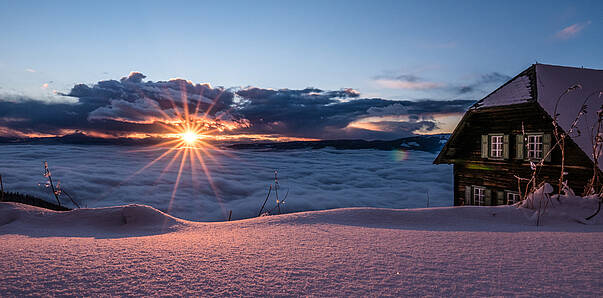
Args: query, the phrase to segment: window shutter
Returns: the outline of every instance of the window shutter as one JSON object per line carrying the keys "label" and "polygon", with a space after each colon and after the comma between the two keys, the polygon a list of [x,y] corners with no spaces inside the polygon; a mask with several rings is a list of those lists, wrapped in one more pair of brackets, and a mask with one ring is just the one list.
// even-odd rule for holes
{"label": "window shutter", "polygon": [[504,192],[500,191],[498,191],[497,194],[497,205],[504,205]]}
{"label": "window shutter", "polygon": [[516,135],[516,159],[524,159],[524,135],[522,134],[518,135]]}
{"label": "window shutter", "polygon": [[492,191],[488,189],[485,190],[484,206],[491,206],[492,204]]}
{"label": "window shutter", "polygon": [[482,135],[481,138],[481,157],[484,158],[488,158],[489,154],[489,148],[488,135]]}
{"label": "window shutter", "polygon": [[465,198],[464,205],[471,205],[471,188],[470,186],[466,186],[465,189]]}
{"label": "window shutter", "polygon": [[505,159],[509,159],[509,135],[504,135],[503,138],[503,158]]}
{"label": "window shutter", "polygon": [[551,149],[551,134],[543,134],[543,156],[545,156],[545,160],[546,162],[550,162],[552,153],[551,155],[549,152]]}

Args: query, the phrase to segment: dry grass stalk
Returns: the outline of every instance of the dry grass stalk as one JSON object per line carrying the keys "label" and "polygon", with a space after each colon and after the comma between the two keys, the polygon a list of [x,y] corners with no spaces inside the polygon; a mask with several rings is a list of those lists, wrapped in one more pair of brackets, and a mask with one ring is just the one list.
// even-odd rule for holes
{"label": "dry grass stalk", "polygon": [[79,204],[74,200],[72,196],[67,193],[64,189],[60,187],[60,181],[56,184],[56,188],[55,186],[52,179],[51,172],[49,169],[48,164],[45,160],[44,163],[45,171],[44,176],[48,178],[49,180],[47,187],[50,187],[56,199],[59,206],[61,206],[60,200],[59,197],[63,194],[67,196],[74,205],[78,208],[80,208]]}
{"label": "dry grass stalk", "polygon": [[[565,171],[565,152],[566,138],[574,133],[581,134],[578,128],[578,124],[583,115],[587,113],[587,103],[592,96],[596,94],[600,97],[603,93],[602,91],[597,91],[592,93],[586,97],[578,113],[570,126],[569,130],[565,132],[559,127],[558,118],[560,115],[557,111],[560,103],[564,96],[571,92],[582,88],[581,84],[575,84],[563,92],[557,100],[554,111],[553,123],[553,134],[555,138],[555,142],[537,163],[530,161],[532,173],[529,179],[520,177],[516,175],[514,176],[518,181],[518,189],[522,200],[527,199],[529,194],[534,194],[537,189],[544,184],[544,181],[538,183],[538,178],[540,170],[544,165],[545,160],[557,147],[561,152],[561,165],[560,176],[558,182],[558,201],[563,189],[570,189],[564,178],[567,174]],[[601,136],[601,130],[603,119],[603,106],[602,106],[598,113],[598,119],[595,133],[595,125],[591,130],[591,134],[594,132],[592,139],[593,145],[593,176],[587,185],[585,192],[586,195],[597,193],[601,194],[602,192],[599,176],[598,161],[603,145],[603,136]],[[537,226],[540,222],[540,217],[546,210],[549,204],[550,196],[548,196],[543,207],[541,199],[539,204]],[[521,185],[522,181],[527,181],[524,193],[522,195]],[[598,213],[603,198],[600,194],[599,199],[599,204]],[[534,208],[533,202],[527,202],[529,208]],[[525,137],[524,127],[522,122],[522,133]]]}
{"label": "dry grass stalk", "polygon": [[4,201],[4,188],[3,184],[2,175],[0,175],[0,201]]}

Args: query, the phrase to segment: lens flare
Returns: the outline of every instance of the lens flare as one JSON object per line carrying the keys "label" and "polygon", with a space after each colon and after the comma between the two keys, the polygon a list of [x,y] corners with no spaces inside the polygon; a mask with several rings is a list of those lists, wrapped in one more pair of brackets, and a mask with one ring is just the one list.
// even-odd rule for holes
{"label": "lens flare", "polygon": [[392,151],[393,152],[394,160],[397,161],[404,161],[408,159],[409,155],[408,151],[402,150],[403,149],[400,149]]}

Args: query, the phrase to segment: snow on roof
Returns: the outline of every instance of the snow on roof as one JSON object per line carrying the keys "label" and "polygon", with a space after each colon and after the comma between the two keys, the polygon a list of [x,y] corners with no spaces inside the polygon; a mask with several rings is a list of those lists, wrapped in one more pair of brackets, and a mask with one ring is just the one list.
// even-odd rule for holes
{"label": "snow on roof", "polygon": [[[538,102],[543,109],[554,119],[555,113],[555,107],[558,103],[557,112],[559,125],[565,132],[569,132],[572,124],[579,114],[583,104],[586,104],[586,113],[580,117],[576,130],[570,135],[573,141],[593,160],[592,154],[593,126],[596,130],[597,120],[597,113],[601,108],[603,104],[603,95],[599,95],[603,88],[603,70],[599,70],[558,66],[538,64],[534,66],[536,67]],[[581,86],[571,91],[560,97],[565,91],[575,86]],[[603,157],[599,159],[599,166],[603,171]],[[579,129],[580,134],[576,133]]]}
{"label": "snow on roof", "polygon": [[474,108],[479,108],[508,105],[524,103],[532,99],[531,92],[531,81],[528,75],[522,75],[515,78],[500,88],[496,90],[474,105]]}
{"label": "snow on roof", "polygon": [[[525,103],[532,100],[533,88],[536,88],[537,102],[553,119],[555,115],[555,108],[558,102],[557,110],[559,126],[568,133],[572,124],[581,110],[582,105],[586,103],[587,111],[580,119],[576,130],[571,135],[573,141],[592,159],[592,146],[593,134],[592,129],[597,123],[597,112],[603,106],[603,94],[598,93],[603,90],[603,70],[599,70],[539,64],[535,64],[519,75],[475,104],[472,108],[476,109]],[[564,92],[575,86],[579,86],[561,97]],[[603,171],[603,155],[599,160],[600,167]],[[533,69],[535,77],[529,76]],[[576,133],[579,129],[580,134]]]}

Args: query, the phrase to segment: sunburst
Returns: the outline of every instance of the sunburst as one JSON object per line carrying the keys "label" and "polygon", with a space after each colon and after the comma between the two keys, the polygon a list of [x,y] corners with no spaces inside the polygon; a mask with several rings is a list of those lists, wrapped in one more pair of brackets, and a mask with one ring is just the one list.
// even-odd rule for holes
{"label": "sunburst", "polygon": [[207,179],[208,184],[212,191],[224,214],[226,214],[218,189],[215,185],[207,163],[208,158],[217,164],[218,161],[213,154],[217,153],[233,157],[233,156],[205,141],[212,135],[220,132],[224,129],[218,125],[221,117],[211,118],[207,117],[221,96],[216,97],[206,110],[201,113],[199,100],[193,112],[190,112],[186,91],[181,91],[181,108],[177,105],[175,101],[170,98],[175,117],[167,114],[157,105],[157,110],[165,117],[165,121],[158,122],[170,133],[166,133],[167,141],[149,147],[166,151],[164,152],[130,176],[127,180],[141,173],[163,159],[170,159],[156,180],[159,181],[173,166],[178,165],[177,174],[170,197],[167,212],[170,212],[180,184],[185,166],[190,166],[191,172],[191,178],[193,182],[200,173],[199,167]]}

